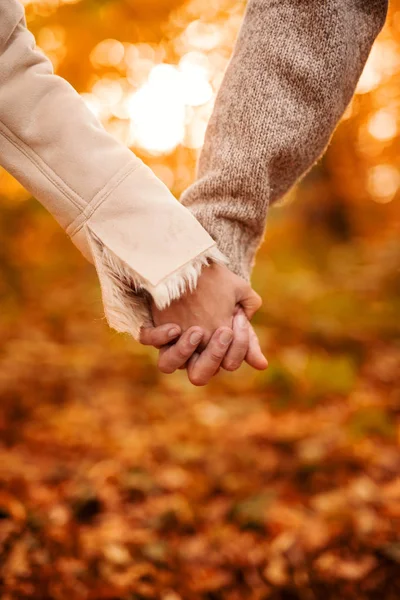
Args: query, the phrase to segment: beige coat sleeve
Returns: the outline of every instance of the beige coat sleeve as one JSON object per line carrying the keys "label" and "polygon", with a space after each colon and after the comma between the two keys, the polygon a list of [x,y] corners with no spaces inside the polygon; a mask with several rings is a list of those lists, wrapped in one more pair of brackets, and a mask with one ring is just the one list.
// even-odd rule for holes
{"label": "beige coat sleeve", "polygon": [[230,269],[245,278],[249,277],[256,252],[264,233],[268,206],[281,198],[314,163],[325,149],[335,128],[352,96],[374,41],[385,21],[388,0],[249,0],[243,24],[230,62],[216,100],[199,163],[198,180],[184,193],[182,200],[217,242],[220,249],[228,257]]}
{"label": "beige coat sleeve", "polygon": [[164,307],[188,288],[195,286],[200,269],[210,259],[218,260],[219,254],[213,240],[186,208],[181,205],[143,163],[105,131],[73,88],[64,80],[54,75],[50,61],[36,50],[33,36],[26,28],[23,9],[18,0],[0,0],[0,163],[26,187],[54,216],[85,256],[95,263],[102,288],[105,312],[109,322],[115,329],[137,335],[141,325],[148,317],[147,304],[134,291],[145,290],[151,294],[159,308]]}

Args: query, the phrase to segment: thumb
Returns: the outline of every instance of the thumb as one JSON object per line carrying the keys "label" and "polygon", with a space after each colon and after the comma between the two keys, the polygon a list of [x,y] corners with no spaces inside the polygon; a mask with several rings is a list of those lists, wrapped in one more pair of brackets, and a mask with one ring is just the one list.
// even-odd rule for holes
{"label": "thumb", "polygon": [[181,328],[173,324],[166,324],[156,327],[151,326],[147,327],[142,327],[140,334],[140,344],[148,346],[153,346],[157,348],[160,348],[176,341],[176,338],[180,336],[181,332]]}
{"label": "thumb", "polygon": [[242,307],[248,319],[251,320],[254,315],[260,308],[262,304],[262,299],[250,286],[246,284],[241,287],[238,294],[237,301]]}

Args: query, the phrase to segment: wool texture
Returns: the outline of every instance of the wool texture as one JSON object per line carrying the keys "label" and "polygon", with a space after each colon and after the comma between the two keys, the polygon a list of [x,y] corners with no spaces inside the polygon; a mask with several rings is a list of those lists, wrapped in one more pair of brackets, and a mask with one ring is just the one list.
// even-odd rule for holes
{"label": "wool texture", "polygon": [[385,22],[388,0],[250,0],[232,57],[218,94],[198,166],[198,180],[182,195],[182,200],[218,244],[219,249],[229,258],[229,268],[248,280],[254,261],[255,254],[264,234],[268,206],[279,200],[314,163],[325,149],[336,126],[352,97],[374,41]]}

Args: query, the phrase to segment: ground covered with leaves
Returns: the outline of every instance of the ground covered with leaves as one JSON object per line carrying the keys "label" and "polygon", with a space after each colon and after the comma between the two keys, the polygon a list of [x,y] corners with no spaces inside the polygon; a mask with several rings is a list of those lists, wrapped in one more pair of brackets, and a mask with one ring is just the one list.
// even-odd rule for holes
{"label": "ground covered with leaves", "polygon": [[[26,222],[14,209],[7,214],[11,227],[1,229],[6,247],[27,234],[27,223],[39,233],[35,252],[29,254],[30,270],[19,269],[20,254],[8,253],[7,264],[15,295],[9,286],[2,321],[0,363],[1,426],[0,475],[0,586],[3,599],[117,599],[207,600],[357,598],[395,600],[400,595],[400,460],[399,437],[400,394],[398,379],[400,368],[398,272],[400,245],[395,237],[371,243],[349,243],[306,232],[313,210],[306,201],[276,211],[271,220],[268,246],[262,251],[254,283],[266,299],[256,327],[270,361],[270,369],[261,375],[244,366],[238,373],[219,376],[205,389],[191,387],[182,372],[166,378],[157,372],[154,353],[110,332],[93,313],[101,314],[96,281],[90,267],[68,249],[68,241],[56,229],[46,238],[49,222],[39,209]],[[43,265],[42,251],[57,257]],[[69,256],[69,268],[60,265]]]}

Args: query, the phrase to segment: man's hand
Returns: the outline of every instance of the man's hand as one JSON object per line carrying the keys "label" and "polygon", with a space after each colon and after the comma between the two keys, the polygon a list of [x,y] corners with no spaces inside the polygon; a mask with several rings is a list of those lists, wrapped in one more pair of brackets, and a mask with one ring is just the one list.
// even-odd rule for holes
{"label": "man's hand", "polygon": [[[159,367],[162,372],[171,373],[178,369],[187,367],[190,381],[195,385],[205,385],[221,367],[230,371],[237,370],[245,359],[255,369],[264,370],[268,364],[262,353],[257,337],[249,322],[247,317],[251,318],[261,304],[261,299],[251,288],[249,284],[224,267],[213,265],[203,271],[197,288],[192,294],[188,294],[173,303],[170,307],[163,311],[154,310],[154,319],[156,324],[163,323],[154,328],[142,329],[141,342],[147,345],[153,345],[160,348]],[[182,331],[182,336],[171,346]],[[171,324],[176,322],[180,327]]]}
{"label": "man's hand", "polygon": [[[213,335],[206,348],[203,352],[197,351],[204,334],[200,327],[189,328],[183,335],[179,337],[180,330],[176,325],[168,324],[157,327],[144,328],[141,333],[141,343],[155,347],[160,349],[158,365],[162,372],[168,374],[172,373],[179,369],[187,368],[189,380],[195,385],[206,385],[215,374],[222,368],[231,371],[237,370],[241,365],[244,359],[249,365],[258,370],[267,369],[268,363],[261,350],[258,338],[246,318],[246,329],[240,321],[239,313],[234,317],[233,330],[220,328]],[[226,338],[221,336],[228,331],[228,339],[233,337],[234,343],[227,347]]]}
{"label": "man's hand", "polygon": [[225,266],[213,264],[205,268],[199,278],[197,287],[192,293],[188,293],[171,303],[169,307],[161,311],[154,306],[152,308],[154,322],[156,326],[171,323],[178,324],[183,332],[194,326],[200,326],[204,333],[199,349],[204,349],[217,329],[221,327],[226,327],[232,329],[234,315],[236,314],[238,305],[242,307],[246,317],[250,320],[261,306],[261,299],[246,281],[233,273]]}

